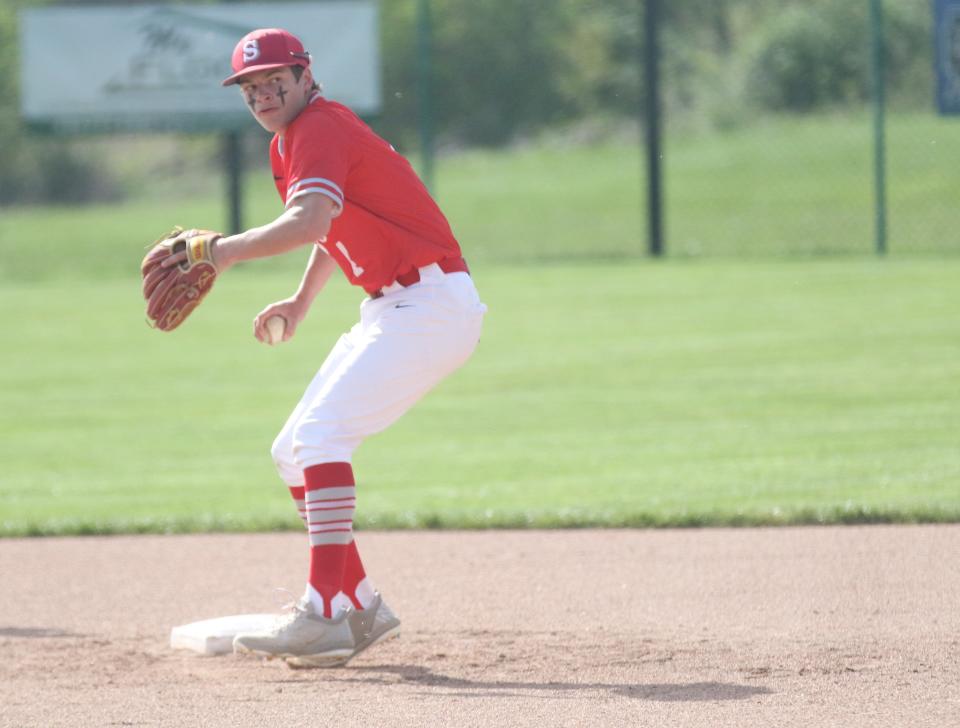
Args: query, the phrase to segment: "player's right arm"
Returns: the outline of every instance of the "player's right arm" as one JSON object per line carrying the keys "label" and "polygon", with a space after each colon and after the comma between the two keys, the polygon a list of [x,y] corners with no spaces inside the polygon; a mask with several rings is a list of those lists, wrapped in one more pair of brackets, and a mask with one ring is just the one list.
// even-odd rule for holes
{"label": "player's right arm", "polygon": [[269,342],[269,337],[266,330],[266,321],[274,315],[281,315],[286,322],[282,341],[288,341],[293,335],[298,325],[305,317],[314,299],[324,287],[337,266],[336,262],[316,244],[312,251],[299,287],[292,297],[270,304],[257,315],[253,322],[254,336],[262,342]]}

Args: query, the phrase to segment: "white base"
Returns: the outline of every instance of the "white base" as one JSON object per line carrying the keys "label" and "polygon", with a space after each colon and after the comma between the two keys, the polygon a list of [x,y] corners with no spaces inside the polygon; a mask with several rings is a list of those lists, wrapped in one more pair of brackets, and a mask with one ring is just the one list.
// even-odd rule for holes
{"label": "white base", "polygon": [[203,655],[219,655],[233,652],[233,638],[238,634],[244,632],[257,632],[271,629],[278,617],[276,614],[248,614],[221,617],[191,623],[175,627],[171,630],[170,647],[176,649],[188,649]]}

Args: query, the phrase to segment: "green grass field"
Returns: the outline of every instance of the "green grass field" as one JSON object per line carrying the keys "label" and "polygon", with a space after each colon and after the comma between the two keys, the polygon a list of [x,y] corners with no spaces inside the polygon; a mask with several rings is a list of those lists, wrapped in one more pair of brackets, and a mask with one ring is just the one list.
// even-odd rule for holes
{"label": "green grass field", "polygon": [[[955,225],[958,182],[953,174],[960,138],[936,117],[903,117],[891,125],[892,216],[890,257],[872,257],[868,141],[862,119],[779,121],[740,131],[673,140],[668,159],[670,260],[643,261],[639,151],[631,146],[542,147],[463,155],[445,160],[438,173],[439,197],[465,247],[490,315],[476,358],[389,431],[368,441],[356,454],[361,527],[627,526],[960,520],[960,294],[960,227]],[[224,213],[215,194],[167,194],[115,207],[3,210],[0,216],[0,304],[4,305],[0,406],[0,535],[301,527],[267,453],[274,435],[339,333],[354,321],[360,297],[339,280],[323,296],[293,343],[271,349],[253,341],[249,321],[265,303],[292,292],[305,256],[298,253],[232,270],[184,328],[169,335],[149,330],[144,323],[137,270],[144,243],[172,222],[215,226]],[[278,205],[266,174],[250,179],[248,223],[271,219]]]}
{"label": "green grass field", "polygon": [[[956,337],[958,261],[845,261],[608,263],[531,267],[482,266],[475,272],[490,311],[483,342],[474,360],[389,431],[363,444],[355,459],[361,490],[359,522],[363,527],[448,526],[674,525],[956,519],[960,516],[960,340]],[[171,335],[149,330],[142,321],[136,280],[5,285],[0,295],[5,311],[0,433],[3,442],[0,534],[297,527],[297,520],[269,461],[268,444],[337,334],[352,322],[358,297],[342,283],[326,293],[294,342],[272,349],[253,341],[248,322],[263,303],[288,292],[294,282],[285,272],[260,273],[252,266],[226,277],[186,326]]]}

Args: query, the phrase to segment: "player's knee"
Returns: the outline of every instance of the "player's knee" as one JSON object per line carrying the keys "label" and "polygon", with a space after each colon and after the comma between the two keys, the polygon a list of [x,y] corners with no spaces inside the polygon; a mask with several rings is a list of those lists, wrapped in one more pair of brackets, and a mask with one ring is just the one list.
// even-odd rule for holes
{"label": "player's knee", "polygon": [[271,447],[271,456],[279,476],[289,485],[302,485],[302,470],[296,462],[293,449],[293,432],[286,427],[275,439]]}
{"label": "player's knee", "polygon": [[303,468],[319,462],[346,462],[350,460],[353,451],[359,443],[333,421],[320,418],[312,418],[298,424],[293,430],[292,445],[293,457],[299,468]]}
{"label": "player's knee", "polygon": [[278,465],[284,462],[291,461],[293,458],[291,433],[285,429],[277,435],[272,444],[270,450],[273,461]]}

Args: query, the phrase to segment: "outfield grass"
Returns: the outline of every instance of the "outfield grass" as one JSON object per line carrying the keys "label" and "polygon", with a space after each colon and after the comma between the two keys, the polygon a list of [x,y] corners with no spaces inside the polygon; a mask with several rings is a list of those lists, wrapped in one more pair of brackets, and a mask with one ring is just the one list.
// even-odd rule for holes
{"label": "outfield grass", "polygon": [[[959,259],[872,260],[589,262],[536,266],[476,265],[475,274],[491,314],[476,358],[393,428],[367,442],[356,455],[360,527],[658,525],[957,520],[960,516],[960,340],[957,336]],[[300,528],[269,460],[269,443],[337,334],[355,320],[357,293],[339,282],[325,293],[293,342],[271,349],[253,341],[249,322],[263,304],[290,291],[297,281],[287,270],[251,264],[230,273],[182,330],[166,335],[145,327],[135,274],[120,279],[5,282],[0,291],[3,310],[4,365],[0,371],[0,535],[213,529]]]}
{"label": "outfield grass", "polygon": [[[674,133],[669,129],[665,163],[667,252],[672,257],[867,255],[873,250],[874,219],[870,119],[866,115],[772,119],[728,132]],[[643,160],[638,145],[613,142],[589,146],[532,146],[493,152],[473,152],[442,159],[437,172],[437,195],[474,264],[637,258],[645,252],[644,194],[641,187]],[[168,190],[156,197],[138,198],[124,205],[35,210],[4,209],[0,215],[0,280],[16,281],[126,275],[144,245],[174,224],[219,228],[226,217],[222,192],[214,186],[205,194],[170,196],[171,180],[158,180],[156,188]],[[954,120],[930,115],[892,115],[889,126],[889,248],[893,255],[960,255],[960,175],[960,139]],[[280,206],[268,171],[253,171],[246,182],[246,221],[252,225],[273,219]],[[282,261],[264,264],[268,270],[292,269]],[[189,179],[189,190],[194,193],[202,181]]]}
{"label": "outfield grass", "polygon": [[[571,147],[545,145],[459,155],[441,161],[437,189],[491,309],[481,348],[472,362],[388,432],[374,438],[357,453],[362,527],[656,525],[957,520],[960,516],[960,341],[957,337],[960,232],[957,217],[959,142],[952,121],[929,115],[893,116],[890,126],[891,256],[873,260],[869,119],[848,116],[775,119],[724,133],[670,134],[666,161],[669,261],[644,261],[640,150],[626,143]],[[5,307],[0,395],[0,534],[294,528],[299,526],[266,452],[273,436],[335,338],[356,316],[357,293],[338,281],[293,343],[274,349],[255,344],[248,323],[263,304],[292,291],[303,263],[303,252],[233,270],[186,326],[169,336],[144,326],[136,267],[145,243],[173,222],[215,226],[225,217],[219,195],[194,179],[189,195],[166,192],[117,207],[3,210],[0,218],[0,301]],[[270,220],[279,208],[269,175],[259,171],[248,180],[248,223]]]}
{"label": "outfield grass", "polygon": [[[875,214],[873,140],[869,116],[837,115],[771,119],[728,133],[713,132],[669,148],[666,175],[667,229],[673,255],[809,255],[867,253],[875,249]],[[960,177],[953,172],[960,161],[960,137],[952,120],[932,114],[891,115],[887,127],[887,202],[888,246],[894,254],[960,253],[960,215],[955,201],[960,197]]]}

